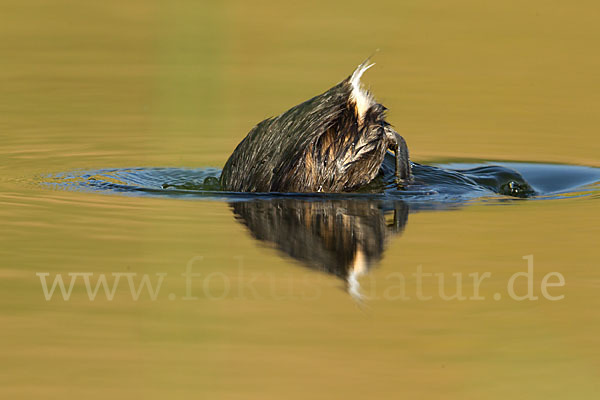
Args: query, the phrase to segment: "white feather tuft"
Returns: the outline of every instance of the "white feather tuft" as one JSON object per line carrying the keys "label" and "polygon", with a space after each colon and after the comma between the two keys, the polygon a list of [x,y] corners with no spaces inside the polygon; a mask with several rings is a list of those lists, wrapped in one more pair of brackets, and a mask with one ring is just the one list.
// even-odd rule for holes
{"label": "white feather tuft", "polygon": [[364,275],[368,272],[368,262],[365,254],[359,245],[357,249],[354,257],[354,261],[352,267],[349,271],[347,278],[347,289],[349,293],[355,300],[360,301],[364,300],[364,296],[361,292],[361,287],[360,283],[358,279]]}
{"label": "white feather tuft", "polygon": [[354,103],[359,122],[359,124],[362,124],[365,114],[370,107],[375,104],[375,100],[369,92],[362,87],[360,80],[365,71],[376,64],[373,63],[368,65],[369,59],[359,65],[350,78],[350,83],[352,87],[351,99]]}

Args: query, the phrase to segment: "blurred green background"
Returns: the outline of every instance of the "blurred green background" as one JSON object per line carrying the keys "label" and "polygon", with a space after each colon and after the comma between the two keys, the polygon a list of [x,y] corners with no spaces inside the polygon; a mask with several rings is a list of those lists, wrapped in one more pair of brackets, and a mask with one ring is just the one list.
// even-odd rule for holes
{"label": "blurred green background", "polygon": [[[0,1],[0,287],[0,398],[314,398],[572,398],[597,398],[600,363],[597,241],[600,218],[594,199],[518,203],[510,207],[473,206],[462,210],[412,214],[403,237],[392,242],[381,264],[370,276],[384,288],[386,272],[415,270],[417,265],[438,272],[495,272],[489,294],[504,287],[509,275],[525,269],[524,255],[534,254],[540,274],[558,270],[567,277],[564,302],[394,302],[373,300],[366,311],[356,306],[337,279],[306,271],[270,250],[257,246],[223,203],[108,196],[50,190],[36,184],[41,175],[78,169],[140,166],[219,167],[254,124],[322,92],[348,76],[363,59],[380,49],[363,81],[389,110],[389,119],[407,141],[414,161],[460,158],[554,162],[599,166],[600,70],[598,3],[591,1],[306,1],[300,2],[244,1]],[[187,261],[198,255],[206,258],[197,268],[203,274],[219,271],[235,279],[238,265],[234,255],[243,257],[245,272],[259,275],[258,290],[285,284],[288,279],[304,279],[321,294],[317,300],[259,298],[248,301],[232,298],[217,301],[132,301],[125,296],[91,302],[82,295],[68,302],[44,300],[36,272],[169,272],[165,285],[179,285]]]}

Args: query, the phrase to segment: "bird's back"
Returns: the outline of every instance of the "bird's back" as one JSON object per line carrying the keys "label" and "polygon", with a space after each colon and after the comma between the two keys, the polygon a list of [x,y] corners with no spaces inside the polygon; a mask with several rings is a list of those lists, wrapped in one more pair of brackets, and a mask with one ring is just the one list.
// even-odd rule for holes
{"label": "bird's back", "polygon": [[263,121],[253,128],[235,150],[225,165],[221,178],[222,187],[226,190],[244,192],[337,192],[353,190],[370,182],[376,175],[390,145],[389,125],[385,120],[385,107],[375,102],[370,95],[358,86],[358,80],[366,68],[363,63],[353,75],[322,94],[296,106],[276,117]]}

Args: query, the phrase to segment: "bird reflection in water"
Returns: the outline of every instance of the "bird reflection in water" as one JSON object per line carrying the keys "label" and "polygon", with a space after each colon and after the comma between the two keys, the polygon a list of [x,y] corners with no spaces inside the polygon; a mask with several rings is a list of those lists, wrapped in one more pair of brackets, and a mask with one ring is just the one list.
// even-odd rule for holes
{"label": "bird reflection in water", "polygon": [[348,293],[357,300],[362,300],[358,278],[363,275],[380,260],[391,237],[403,230],[407,222],[409,207],[404,201],[385,202],[369,200],[325,199],[313,200],[281,198],[231,203],[230,205],[237,220],[246,226],[253,237],[274,247],[307,267],[335,275],[345,281]]}

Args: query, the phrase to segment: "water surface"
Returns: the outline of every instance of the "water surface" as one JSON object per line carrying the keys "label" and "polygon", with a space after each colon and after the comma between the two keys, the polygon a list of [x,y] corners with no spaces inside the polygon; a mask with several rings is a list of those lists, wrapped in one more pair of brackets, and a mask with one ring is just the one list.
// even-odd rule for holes
{"label": "water surface", "polygon": [[[357,398],[534,399],[598,398],[600,355],[600,273],[597,251],[600,221],[597,185],[600,75],[598,5],[594,2],[503,1],[401,2],[250,2],[129,2],[7,1],[1,3],[0,129],[0,398],[140,398],[307,399]],[[234,147],[258,121],[280,113],[342,81],[375,48],[381,49],[363,80],[389,111],[389,120],[408,143],[413,161],[453,169],[469,169],[494,164],[517,170],[537,193],[524,198],[497,194],[495,178],[476,171],[480,182],[458,193],[431,180],[404,193],[360,193],[357,198],[308,199],[301,196],[252,199],[196,191],[206,177],[215,177]],[[148,274],[153,283],[166,274],[155,301],[146,290],[134,301],[124,275],[111,301],[101,293],[90,301],[82,276],[76,279],[70,301],[57,296],[46,302],[38,274],[93,273],[92,282],[102,274],[112,281],[114,274]],[[456,274],[461,274],[463,293],[474,294],[473,274],[491,273],[481,285],[482,300],[446,300],[439,295],[439,275],[424,277],[423,300],[418,298],[416,271],[443,275],[447,295],[456,291]],[[533,254],[535,300],[512,300],[506,285],[513,274],[527,271],[528,256]],[[547,273],[562,273],[565,286],[548,288],[551,295],[565,295],[557,302],[544,298],[539,287]],[[195,275],[189,288],[183,275],[189,267]],[[524,280],[515,289],[522,295],[528,288]],[[401,277],[405,277],[406,299],[401,292]]]}
{"label": "water surface", "polygon": [[229,202],[235,219],[247,227],[250,234],[260,242],[279,250],[280,254],[316,270],[334,275],[345,281],[347,292],[360,303],[365,300],[358,279],[379,262],[391,237],[404,230],[410,212],[453,209],[478,202],[492,202],[507,205],[511,199],[546,200],[558,200],[573,197],[598,196],[600,192],[600,169],[589,167],[523,163],[460,163],[429,165],[413,163],[411,181],[399,184],[395,181],[393,156],[388,154],[378,177],[370,184],[356,192],[342,193],[237,193],[222,190],[219,183],[221,171],[217,169],[131,168],[61,173],[45,177],[39,183],[53,188],[135,196],[164,196],[175,199],[218,200]]}

